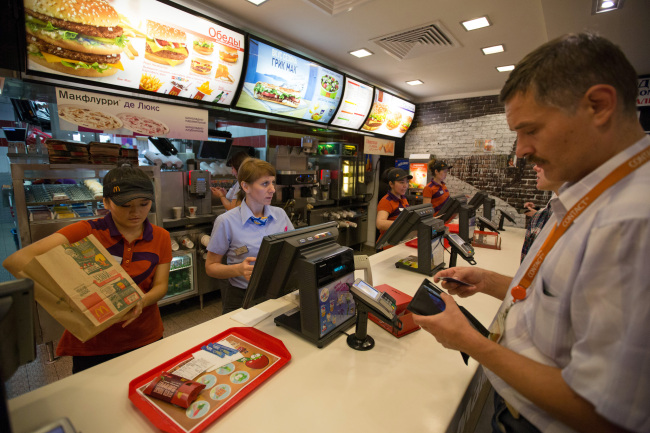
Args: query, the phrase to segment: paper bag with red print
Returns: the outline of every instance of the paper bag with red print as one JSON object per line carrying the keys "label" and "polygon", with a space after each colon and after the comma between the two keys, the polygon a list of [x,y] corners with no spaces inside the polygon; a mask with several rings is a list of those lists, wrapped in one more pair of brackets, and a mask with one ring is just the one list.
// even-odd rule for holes
{"label": "paper bag with red print", "polygon": [[34,292],[36,301],[55,319],[83,343],[122,319],[122,318],[144,295],[137,285],[92,234],[80,241],[70,244],[64,244],[34,258],[24,269],[25,276],[34,280]]}

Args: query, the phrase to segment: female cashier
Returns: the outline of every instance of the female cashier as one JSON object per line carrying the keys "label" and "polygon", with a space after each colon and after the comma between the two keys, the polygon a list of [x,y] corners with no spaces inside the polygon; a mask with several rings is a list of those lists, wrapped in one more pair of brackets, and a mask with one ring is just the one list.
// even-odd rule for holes
{"label": "female cashier", "polygon": [[379,201],[377,208],[376,226],[380,233],[380,238],[398,216],[403,209],[409,205],[405,195],[409,186],[409,182],[413,177],[401,168],[392,167],[388,169],[384,174],[384,178],[388,183],[390,189],[386,195]]}
{"label": "female cashier", "polygon": [[448,172],[452,167],[447,165],[445,161],[437,160],[431,160],[428,164],[428,168],[432,178],[430,182],[425,187],[423,191],[423,203],[431,203],[434,209],[434,215],[437,214],[444,204],[449,199],[450,194],[444,181],[446,179]]}
{"label": "female cashier", "polygon": [[[224,188],[218,187],[211,187],[212,196],[220,201],[226,210],[229,210],[239,205],[241,202],[237,197],[240,187],[239,182],[238,181],[233,184],[231,188],[226,192]],[[236,177],[238,176],[238,171],[242,162],[249,156],[244,150],[236,153],[227,161],[227,165],[231,167],[232,174]]]}
{"label": "female cashier", "polygon": [[[275,193],[275,169],[270,163],[254,158],[247,158],[240,166],[238,172],[238,180],[241,187],[239,194],[241,205],[217,217],[207,249],[206,272],[211,277],[230,280],[228,286],[222,290],[223,314],[236,310],[243,305],[244,295],[253,270],[255,260],[264,236],[293,229],[293,225],[282,208],[269,206]],[[225,255],[226,263],[221,263]]]}
{"label": "female cashier", "polygon": [[72,372],[76,373],[163,338],[163,324],[157,303],[167,292],[171,258],[170,234],[164,229],[153,225],[147,220],[154,198],[154,188],[148,176],[140,169],[129,166],[123,166],[110,170],[103,179],[103,203],[109,213],[103,218],[76,222],[43,239],[25,247],[11,255],[4,261],[3,266],[16,277],[32,258],[64,243],[73,243],[93,234],[104,247],[120,262],[122,267],[146,295],[126,315],[123,322],[115,324],[83,343],[66,330],[59,341],[56,354],[72,356]]}

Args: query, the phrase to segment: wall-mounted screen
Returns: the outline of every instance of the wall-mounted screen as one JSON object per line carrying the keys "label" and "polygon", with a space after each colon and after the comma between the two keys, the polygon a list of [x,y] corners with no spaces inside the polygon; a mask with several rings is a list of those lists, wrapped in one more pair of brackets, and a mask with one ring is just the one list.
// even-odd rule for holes
{"label": "wall-mounted screen", "polygon": [[242,90],[235,107],[270,114],[314,121],[321,123],[328,123],[334,114],[341,98],[343,83],[343,75],[319,64],[258,40],[249,37],[248,62]]}
{"label": "wall-mounted screen", "polygon": [[374,87],[361,82],[355,79],[346,76],[344,92],[340,106],[338,110],[331,121],[331,125],[357,130],[361,127],[368,114],[373,101],[373,95]]}
{"label": "wall-mounted screen", "polygon": [[415,104],[392,95],[381,90],[377,90],[375,96],[374,102],[369,115],[364,124],[362,130],[370,131],[374,133],[401,138],[409,129],[413,119],[415,110]]}
{"label": "wall-mounted screen", "polygon": [[155,0],[113,0],[109,2],[98,0],[71,1],[63,0],[24,0],[27,38],[28,73],[53,74],[62,79],[91,81],[95,84],[132,89],[227,105],[231,104],[243,70],[244,34],[220,23]]}

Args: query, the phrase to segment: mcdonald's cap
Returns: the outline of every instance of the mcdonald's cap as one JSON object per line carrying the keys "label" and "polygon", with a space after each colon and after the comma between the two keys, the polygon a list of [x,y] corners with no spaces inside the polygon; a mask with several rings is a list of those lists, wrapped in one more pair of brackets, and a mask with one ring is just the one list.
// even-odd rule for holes
{"label": "mcdonald's cap", "polygon": [[404,170],[400,168],[394,167],[388,170],[385,175],[386,182],[393,182],[405,179],[412,180],[413,176],[409,174]]}
{"label": "mcdonald's cap", "polygon": [[103,189],[104,197],[109,198],[116,204],[120,206],[125,204],[135,199],[141,198],[151,200],[153,203],[155,195],[152,182],[148,179],[141,178],[129,178],[119,180],[105,184]]}

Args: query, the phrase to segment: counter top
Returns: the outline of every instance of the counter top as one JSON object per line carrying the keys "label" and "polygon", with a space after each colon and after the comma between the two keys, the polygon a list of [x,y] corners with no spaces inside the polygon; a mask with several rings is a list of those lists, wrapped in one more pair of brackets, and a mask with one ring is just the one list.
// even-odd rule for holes
{"label": "counter top", "polygon": [[[283,341],[293,359],[279,372],[208,427],[205,431],[310,432],[402,431],[425,432],[444,432],[478,366],[472,359],[467,367],[458,352],[445,349],[429,334],[420,330],[398,339],[370,321],[367,332],[375,339],[376,346],[368,352],[359,352],[348,348],[344,334],[321,350],[274,323],[272,318],[295,307],[287,297],[262,303],[257,307],[273,314],[255,327]],[[10,400],[9,407],[14,433],[26,433],[62,416],[67,416],[78,431],[87,433],[118,432],[155,432],[159,431],[130,403],[127,386],[131,380],[180,353],[232,327],[243,326],[230,318],[237,312],[219,317],[113,360]],[[404,244],[370,256],[374,285],[389,284],[411,296],[426,276],[394,267],[396,261],[417,251]],[[502,234],[502,250],[476,248],[475,257],[479,266],[512,276],[518,267],[524,229],[507,228]],[[488,326],[500,303],[495,299],[480,295],[457,301]],[[356,271],[357,277],[363,277],[362,271]],[[459,258],[459,266],[467,265]]]}

